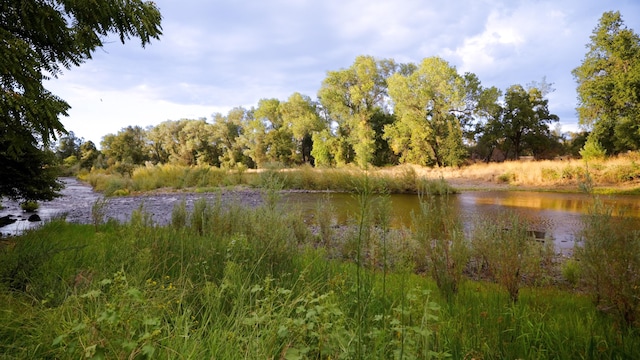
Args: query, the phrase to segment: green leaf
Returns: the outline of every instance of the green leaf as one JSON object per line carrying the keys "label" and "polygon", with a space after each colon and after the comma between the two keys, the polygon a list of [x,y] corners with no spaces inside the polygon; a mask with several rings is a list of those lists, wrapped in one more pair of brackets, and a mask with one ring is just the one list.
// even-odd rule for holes
{"label": "green leaf", "polygon": [[155,347],[149,344],[147,344],[142,347],[141,352],[144,355],[149,358],[153,357],[154,354],[156,349],[155,348]]}
{"label": "green leaf", "polygon": [[83,323],[81,323],[72,328],[72,332],[77,332],[83,330],[87,327],[87,325]]}
{"label": "green leaf", "polygon": [[143,321],[143,325],[152,326],[158,326],[160,323],[160,319],[158,318],[147,318]]}
{"label": "green leaf", "polygon": [[123,341],[122,346],[124,350],[128,351],[132,351],[137,347],[138,343],[134,341]]}
{"label": "green leaf", "polygon": [[101,295],[99,294],[103,293],[99,290],[92,290],[80,296],[82,298],[86,298],[95,299]]}
{"label": "green leaf", "polygon": [[131,288],[127,290],[126,294],[130,296],[135,300],[138,301],[142,301],[143,299],[143,295],[141,291],[139,289],[135,288]]}
{"label": "green leaf", "polygon": [[280,325],[279,330],[278,328],[277,334],[279,338],[286,338],[290,333],[287,327],[283,325]]}
{"label": "green leaf", "polygon": [[64,334],[62,335],[60,335],[53,340],[52,345],[52,346],[56,346],[60,344],[65,338],[68,335]]}

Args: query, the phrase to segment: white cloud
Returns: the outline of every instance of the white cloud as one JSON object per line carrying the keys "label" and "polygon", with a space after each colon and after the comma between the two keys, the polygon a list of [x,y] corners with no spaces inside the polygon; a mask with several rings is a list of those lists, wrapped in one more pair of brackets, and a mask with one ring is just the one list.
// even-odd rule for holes
{"label": "white cloud", "polygon": [[[123,45],[115,41],[95,53],[95,58],[46,85],[73,106],[70,119],[63,119],[68,129],[93,140],[128,125],[150,125],[169,119],[210,116],[215,111],[225,113],[234,106],[252,107],[262,98],[286,98],[294,92],[315,96],[327,71],[349,67],[357,55],[372,55],[378,58],[392,58],[399,62],[419,62],[426,57],[439,55],[462,71],[476,72],[484,86],[496,86],[503,90],[513,83],[525,84],[546,76],[557,90],[550,97],[551,110],[565,120],[575,122],[575,85],[570,71],[579,65],[585,53],[585,45],[602,12],[610,10],[611,5],[597,0],[543,0],[534,2],[498,0],[443,0],[426,2],[422,0],[274,0],[268,1],[238,0],[155,0],[163,14],[164,36],[142,50],[136,40]],[[640,32],[640,4],[634,0],[621,0],[617,4],[628,26]]]}
{"label": "white cloud", "polygon": [[138,125],[144,127],[157,124],[165,120],[176,120],[184,118],[196,119],[201,118],[210,118],[212,114],[217,112],[226,113],[231,107],[209,106],[176,103],[160,99],[156,90],[145,85],[138,86],[130,89],[116,90],[99,90],[79,85],[72,85],[57,83],[55,79],[49,86],[56,94],[66,99],[73,99],[72,108],[69,112],[69,116],[61,119],[67,130],[71,130],[78,136],[92,141],[99,146],[102,137],[109,133],[116,133],[121,129],[128,126]]}

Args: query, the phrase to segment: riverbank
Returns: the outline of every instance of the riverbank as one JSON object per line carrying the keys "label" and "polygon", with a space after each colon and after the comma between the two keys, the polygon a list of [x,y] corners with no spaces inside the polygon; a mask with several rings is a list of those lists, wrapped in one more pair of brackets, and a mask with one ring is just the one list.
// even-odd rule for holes
{"label": "riverbank", "polygon": [[80,175],[82,179],[107,196],[116,196],[153,191],[160,189],[204,191],[233,186],[242,185],[252,188],[278,187],[288,190],[354,192],[367,186],[374,192],[397,193],[446,193],[454,191],[475,191],[479,190],[569,192],[580,192],[586,190],[599,194],[640,195],[640,155],[635,152],[604,160],[587,162],[580,160],[510,161],[499,163],[475,163],[456,168],[434,168],[411,165],[403,165],[391,167],[362,169],[350,166],[335,168],[316,168],[309,166],[290,168],[271,167],[266,169],[234,169],[228,170],[205,166],[151,165],[136,167],[127,175],[103,169]]}

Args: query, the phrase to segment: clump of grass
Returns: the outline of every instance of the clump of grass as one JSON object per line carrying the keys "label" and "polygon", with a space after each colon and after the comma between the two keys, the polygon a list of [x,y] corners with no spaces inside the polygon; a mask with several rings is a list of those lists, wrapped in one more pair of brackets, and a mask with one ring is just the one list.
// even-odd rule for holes
{"label": "clump of grass", "polygon": [[188,215],[186,207],[186,200],[183,199],[175,204],[172,211],[171,218],[171,224],[174,229],[178,230],[182,229],[186,227]]}
{"label": "clump of grass", "polygon": [[507,172],[502,174],[497,177],[497,181],[501,183],[511,183],[515,181],[516,179],[515,174],[511,172]]}
{"label": "clump of grass", "polygon": [[567,259],[562,266],[562,276],[571,286],[576,287],[579,283],[581,276],[582,278],[581,270],[579,262],[574,259]]}

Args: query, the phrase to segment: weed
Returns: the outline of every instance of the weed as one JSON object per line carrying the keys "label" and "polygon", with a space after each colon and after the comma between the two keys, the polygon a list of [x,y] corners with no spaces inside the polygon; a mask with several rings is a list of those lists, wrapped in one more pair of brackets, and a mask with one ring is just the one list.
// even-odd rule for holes
{"label": "weed", "polygon": [[94,226],[96,231],[98,231],[99,226],[103,224],[105,220],[106,212],[108,204],[107,198],[102,197],[97,199],[96,199],[92,205],[91,210],[91,214],[92,222]]}
{"label": "weed", "polygon": [[175,204],[172,211],[171,218],[171,224],[174,229],[178,230],[182,229],[186,227],[188,215],[186,207],[186,200],[184,199]]}
{"label": "weed", "polygon": [[581,274],[581,270],[579,262],[573,259],[568,259],[563,263],[562,270],[562,275],[565,280],[573,287],[577,286],[579,281],[582,276]]}

